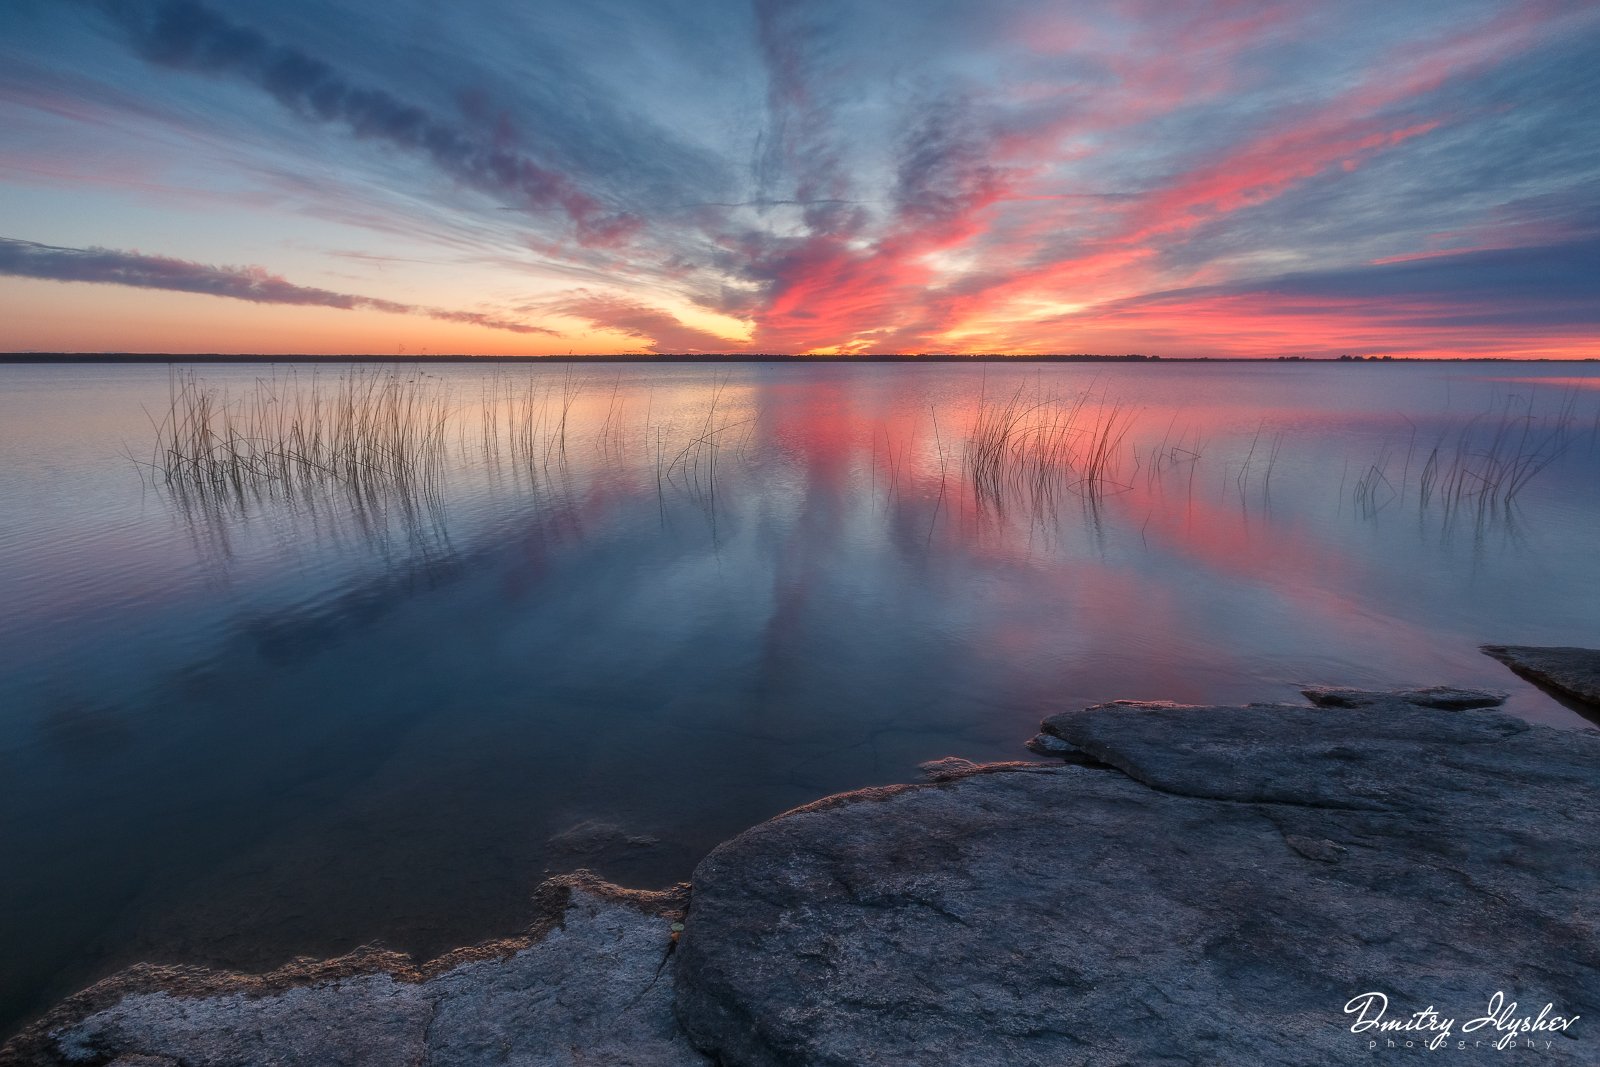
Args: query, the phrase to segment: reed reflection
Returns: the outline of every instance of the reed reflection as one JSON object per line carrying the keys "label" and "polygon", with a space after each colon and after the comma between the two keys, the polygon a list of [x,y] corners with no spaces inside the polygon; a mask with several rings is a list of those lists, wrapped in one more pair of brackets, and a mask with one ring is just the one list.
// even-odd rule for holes
{"label": "reed reflection", "polygon": [[388,555],[398,539],[414,554],[429,559],[448,549],[443,484],[449,468],[445,434],[450,415],[447,390],[426,374],[352,371],[329,383],[317,374],[259,378],[240,395],[206,381],[194,372],[172,373],[168,409],[154,424],[155,444],[141,469],[181,517],[202,553],[225,561],[233,556],[233,528],[260,519],[289,522],[296,536],[335,541],[353,534]]}

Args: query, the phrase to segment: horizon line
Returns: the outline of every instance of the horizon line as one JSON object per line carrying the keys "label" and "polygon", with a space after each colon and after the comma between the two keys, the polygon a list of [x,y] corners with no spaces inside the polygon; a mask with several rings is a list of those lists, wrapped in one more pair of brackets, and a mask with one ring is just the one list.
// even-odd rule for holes
{"label": "horizon line", "polygon": [[366,354],[262,353],[56,352],[0,352],[0,363],[127,363],[131,364],[216,363],[524,363],[547,362],[576,363],[894,363],[1023,362],[1222,363],[1406,363],[1504,362],[1513,363],[1591,363],[1600,361],[1600,356],[1565,358],[1542,356],[1388,356],[1384,355],[1298,356],[1165,356],[1154,354],[1119,354],[894,353],[866,354],[725,353],[604,353],[529,355],[450,353],[433,354],[399,353],[392,355]]}

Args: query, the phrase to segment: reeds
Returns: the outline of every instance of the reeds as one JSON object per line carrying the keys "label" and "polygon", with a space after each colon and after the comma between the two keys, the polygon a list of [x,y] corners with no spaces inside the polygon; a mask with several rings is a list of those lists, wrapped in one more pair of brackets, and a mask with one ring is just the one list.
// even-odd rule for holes
{"label": "reeds", "polygon": [[[719,483],[730,459],[741,459],[750,421],[728,403],[726,377],[700,398],[703,408],[687,407],[660,420],[651,394],[641,427],[628,418],[629,404],[620,374],[600,395],[589,395],[589,382],[568,367],[559,377],[544,373],[484,375],[476,398],[454,405],[442,379],[410,369],[354,368],[333,380],[313,374],[260,379],[231,391],[188,371],[171,375],[167,409],[152,420],[155,442],[140,470],[192,520],[205,520],[215,542],[229,522],[273,504],[317,516],[316,520],[353,518],[364,531],[393,531],[397,520],[411,533],[442,539],[446,480],[466,476],[476,466],[495,482],[509,477],[531,496],[569,490],[577,473],[613,480],[648,479],[651,453],[657,494],[682,493],[702,508],[715,510]],[[592,442],[596,456],[581,461],[575,449],[580,440]],[[631,454],[634,442],[643,442],[643,456]]]}
{"label": "reeds", "polygon": [[169,409],[155,424],[156,445],[150,466],[160,482],[176,491],[206,496],[235,495],[335,482],[360,495],[399,489],[408,494],[431,494],[437,487],[445,460],[445,428],[450,413],[444,389],[434,383],[399,373],[351,371],[330,385],[318,378],[257,379],[254,388],[239,399],[189,373],[175,373],[169,383]]}
{"label": "reeds", "polygon": [[[1569,448],[1579,430],[1575,413],[1576,397],[1568,394],[1551,414],[1539,416],[1531,409],[1520,413],[1509,399],[1502,407],[1440,432],[1417,473],[1417,507],[1424,512],[1437,508],[1448,519],[1469,513],[1480,521],[1511,509],[1527,486]],[[1356,504],[1371,515],[1408,491],[1415,436],[1414,430],[1398,486],[1387,475],[1394,448],[1386,444],[1355,487]]]}
{"label": "reeds", "polygon": [[169,499],[205,552],[231,558],[236,523],[266,511],[308,520],[321,536],[341,537],[350,531],[386,550],[397,535],[409,543],[411,555],[426,558],[449,544],[444,520],[443,487],[447,469],[446,428],[452,413],[441,381],[416,371],[356,369],[332,381],[316,374],[258,378],[236,395],[187,371],[171,374],[167,409],[151,419],[155,439],[147,459],[134,458],[144,478]]}
{"label": "reeds", "polygon": [[691,436],[669,458],[664,450],[661,435],[657,436],[656,463],[658,492],[670,485],[684,489],[691,497],[714,509],[720,457],[731,446],[735,431],[749,426],[751,419],[733,419],[722,400],[728,379],[724,378],[716,383],[710,394],[704,415],[690,431]]}
{"label": "reeds", "polygon": [[1010,494],[1020,490],[1036,509],[1052,508],[1064,490],[1095,504],[1107,493],[1129,487],[1119,480],[1124,441],[1133,425],[1133,411],[1123,403],[1087,391],[1068,397],[1027,397],[1023,386],[1003,400],[992,404],[982,397],[966,441],[964,465],[979,503],[997,506]]}
{"label": "reeds", "polygon": [[[496,370],[483,384],[479,417],[481,432],[477,444],[486,467],[497,472],[507,463],[518,479],[536,485],[552,465],[565,463],[567,453],[567,429],[571,410],[583,391],[584,380],[574,380],[569,368],[558,393],[554,386],[543,384],[532,374],[517,379]],[[463,429],[473,420],[463,416],[459,421]]]}

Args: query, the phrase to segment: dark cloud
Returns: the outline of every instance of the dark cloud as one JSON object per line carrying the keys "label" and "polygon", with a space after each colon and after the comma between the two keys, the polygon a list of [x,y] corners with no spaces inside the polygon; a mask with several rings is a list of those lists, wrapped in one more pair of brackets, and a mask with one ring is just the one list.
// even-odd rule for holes
{"label": "dark cloud", "polygon": [[177,259],[94,247],[83,249],[59,247],[0,237],[0,273],[42,279],[114,284],[221,296],[253,302],[353,309],[363,307],[392,312],[408,312],[409,306],[310,287],[296,285],[256,267],[216,267]]}
{"label": "dark cloud", "polygon": [[896,171],[895,196],[897,220],[900,225],[944,225],[966,213],[975,205],[992,199],[1003,189],[1003,179],[995,160],[993,140],[996,124],[984,124],[958,102],[942,101],[927,108],[901,142]]}
{"label": "dark cloud", "polygon": [[1342,269],[1301,272],[1151,293],[1101,306],[1097,311],[1108,312],[1192,304],[1219,298],[1247,300],[1264,314],[1297,314],[1329,308],[1366,311],[1426,327],[1452,326],[1600,325],[1600,235],[1542,246],[1467,251]]}
{"label": "dark cloud", "polygon": [[1586,307],[1595,321],[1600,322],[1600,239],[1588,239],[1545,246],[1471,251],[1335,271],[1301,272],[1259,283],[1238,283],[1228,288],[1291,297],[1323,297],[1356,300],[1444,300],[1473,305],[1530,302],[1567,303]]}
{"label": "dark cloud", "polygon": [[540,334],[555,337],[562,336],[557,330],[515,322],[484,313],[422,307],[414,307],[409,310],[437,320],[480,326],[485,328],[525,334]]}
{"label": "dark cloud", "polygon": [[78,249],[52,246],[0,237],[0,274],[46,280],[110,284],[218,296],[258,303],[368,310],[399,314],[413,314],[518,333],[556,335],[556,331],[501,319],[481,313],[432,308],[293,284],[258,267],[214,266],[173,258],[99,248]]}
{"label": "dark cloud", "polygon": [[105,8],[125,29],[139,53],[150,62],[176,69],[241,78],[265,91],[297,115],[320,122],[342,125],[359,138],[381,141],[399,149],[423,155],[451,177],[472,188],[508,198],[512,206],[534,211],[559,210],[570,218],[581,241],[605,244],[625,237],[639,226],[637,218],[611,209],[569,177],[504,144],[470,135],[459,122],[445,119],[386,90],[351,79],[329,63],[291,44],[278,42],[193,0],[102,0]]}

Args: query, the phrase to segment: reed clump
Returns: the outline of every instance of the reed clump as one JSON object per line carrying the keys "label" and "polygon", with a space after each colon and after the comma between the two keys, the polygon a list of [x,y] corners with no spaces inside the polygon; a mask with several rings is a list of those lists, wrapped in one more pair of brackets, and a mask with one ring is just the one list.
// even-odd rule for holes
{"label": "reed clump", "polygon": [[[529,490],[546,489],[571,477],[570,463],[597,477],[649,476],[640,458],[628,455],[637,439],[653,450],[657,493],[675,489],[702,503],[713,503],[728,456],[743,457],[740,432],[752,422],[730,411],[724,379],[711,390],[703,413],[686,410],[659,419],[647,404],[642,428],[629,425],[627,398],[619,375],[600,396],[588,397],[589,379],[572,373],[509,375],[496,370],[479,381],[479,396],[453,405],[443,379],[407,368],[355,367],[334,379],[314,374],[255,379],[244,388],[218,385],[191,371],[172,374],[166,410],[151,418],[155,441],[147,460],[133,457],[154,485],[170,493],[186,514],[220,521],[272,503],[319,513],[329,504],[353,507],[364,528],[385,528],[394,516],[413,529],[424,516],[440,525],[448,481],[479,465],[494,481],[509,474]],[[592,441],[596,456],[585,460],[575,449],[583,439]]]}
{"label": "reed clump", "polygon": [[[1441,431],[1420,464],[1416,476],[1416,502],[1420,511],[1438,509],[1447,520],[1466,514],[1479,521],[1510,510],[1533,480],[1569,449],[1582,430],[1576,415],[1576,395],[1568,395],[1548,414],[1519,410],[1510,399],[1498,408]],[[1399,450],[1386,444],[1354,487],[1355,502],[1365,514],[1373,514],[1409,493],[1415,448],[1415,430],[1399,478],[1390,478],[1391,462]]]}
{"label": "reed clump", "polygon": [[1013,492],[1021,492],[1037,509],[1051,508],[1064,490],[1091,502],[1097,502],[1107,493],[1130,487],[1119,480],[1124,441],[1134,424],[1133,411],[1125,404],[1087,391],[1068,397],[1027,397],[1025,386],[993,404],[982,398],[966,441],[964,464],[979,502],[998,504]]}
{"label": "reed clump", "polygon": [[355,369],[331,383],[319,378],[257,379],[253,388],[238,398],[188,372],[172,375],[168,410],[155,423],[156,446],[149,467],[159,482],[176,491],[208,497],[237,496],[336,483],[360,494],[392,491],[427,496],[437,491],[445,463],[445,428],[449,418],[448,396],[441,385],[394,371]]}

